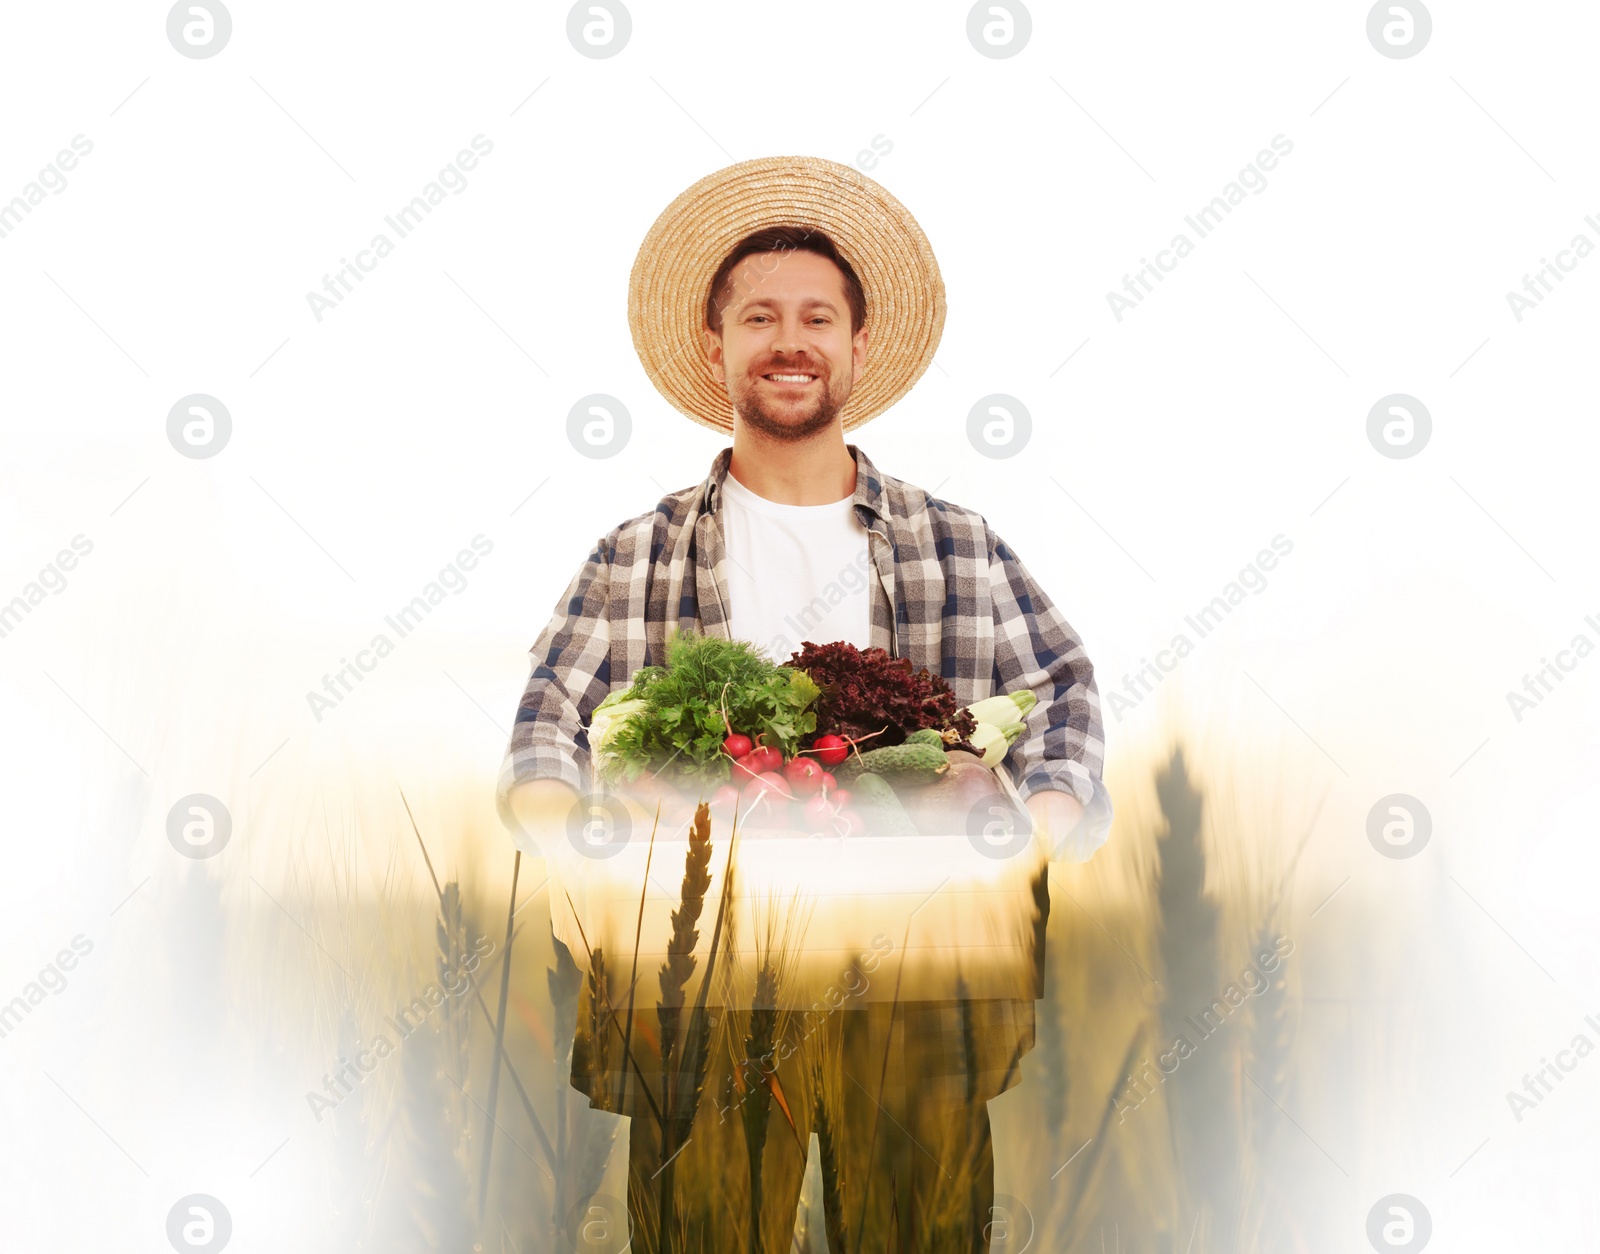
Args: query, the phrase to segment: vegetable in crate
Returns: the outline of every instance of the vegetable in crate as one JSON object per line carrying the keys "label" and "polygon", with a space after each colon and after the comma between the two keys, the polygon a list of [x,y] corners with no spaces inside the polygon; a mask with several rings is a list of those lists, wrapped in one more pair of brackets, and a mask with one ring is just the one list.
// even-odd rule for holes
{"label": "vegetable in crate", "polygon": [[971,745],[982,754],[982,764],[989,768],[996,768],[1004,758],[1011,744],[1022,735],[1026,726],[1020,722],[1008,725],[1003,729],[992,724],[980,722],[970,741]]}
{"label": "vegetable in crate", "polygon": [[857,803],[866,822],[866,834],[885,836],[918,836],[920,831],[885,778],[870,772],[860,772],[855,781]]}
{"label": "vegetable in crate", "polygon": [[925,668],[914,671],[909,659],[892,657],[880,646],[860,650],[845,640],[822,644],[807,641],[786,663],[808,673],[821,690],[814,708],[818,736],[836,734],[848,741],[862,740],[862,750],[901,745],[912,733],[929,728],[950,734],[945,740],[967,740],[977,721],[959,705],[948,682]]}
{"label": "vegetable in crate", "polygon": [[945,750],[930,744],[904,743],[854,755],[839,767],[840,776],[848,780],[860,774],[874,773],[900,786],[912,786],[933,783],[950,770]]}
{"label": "vegetable in crate", "polygon": [[788,758],[816,728],[813,706],[819,688],[804,671],[772,662],[749,642],[719,638],[679,629],[665,642],[665,665],[640,668],[627,690],[612,694],[597,708],[589,730],[597,775],[609,784],[631,784],[647,773],[709,785],[729,781],[731,760],[723,742],[735,731],[762,743]]}
{"label": "vegetable in crate", "polygon": [[589,747],[592,754],[599,755],[630,716],[644,709],[646,704],[642,699],[629,697],[629,690],[619,690],[608,695],[593,712],[588,730]]}
{"label": "vegetable in crate", "polygon": [[1026,717],[1037,703],[1037,696],[1029,689],[1020,689],[1014,692],[1000,694],[975,703],[967,708],[967,712],[976,720],[1003,728]]}
{"label": "vegetable in crate", "polygon": [[970,746],[982,755],[983,765],[990,768],[998,767],[1012,744],[1026,733],[1025,718],[1038,702],[1031,690],[1019,688],[1016,692],[1000,694],[975,703],[966,709],[966,713],[977,720],[977,727],[969,739]]}
{"label": "vegetable in crate", "polygon": [[904,808],[918,829],[925,835],[947,835],[968,832],[974,811],[979,807],[988,815],[1010,814],[1018,829],[1027,829],[1031,821],[1024,812],[1018,811],[996,778],[997,773],[969,752],[953,749],[945,753],[950,769],[933,784],[904,790],[898,794]]}

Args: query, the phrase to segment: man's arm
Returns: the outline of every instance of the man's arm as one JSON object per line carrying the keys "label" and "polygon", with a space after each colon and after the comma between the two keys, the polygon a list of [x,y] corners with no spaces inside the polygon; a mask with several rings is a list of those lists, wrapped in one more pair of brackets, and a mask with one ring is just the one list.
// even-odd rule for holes
{"label": "man's arm", "polygon": [[1076,633],[1009,547],[989,529],[990,580],[995,632],[994,693],[1030,688],[1038,701],[1026,719],[1026,733],[1013,745],[1002,764],[1047,840],[1053,857],[1085,862],[1107,838],[1113,814],[1110,797],[1102,780],[1105,750],[1099,698],[1091,663]]}
{"label": "man's arm", "polygon": [[1035,830],[1052,853],[1052,858],[1063,857],[1072,861],[1086,861],[1093,851],[1093,847],[1084,852],[1077,848],[1075,834],[1084,814],[1084,807],[1072,793],[1046,788],[1032,793],[1024,800]]}
{"label": "man's arm", "polygon": [[571,580],[551,618],[530,651],[530,675],[521,700],[497,785],[496,804],[501,819],[525,853],[538,854],[543,841],[560,837],[573,800],[590,787],[590,759],[585,725],[610,688],[610,639],[608,609],[612,551],[609,537],[601,540]]}
{"label": "man's arm", "polygon": [[512,815],[511,829],[516,847],[533,857],[547,857],[552,844],[566,837],[568,822],[579,795],[575,789],[559,779],[527,779],[512,786],[506,802]]}

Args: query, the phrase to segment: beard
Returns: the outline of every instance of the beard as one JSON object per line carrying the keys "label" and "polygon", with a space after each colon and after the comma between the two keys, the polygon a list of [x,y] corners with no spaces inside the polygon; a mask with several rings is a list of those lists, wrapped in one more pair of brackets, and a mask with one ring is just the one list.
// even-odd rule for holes
{"label": "beard", "polygon": [[[748,428],[774,441],[800,442],[811,438],[833,425],[849,396],[850,386],[848,382],[836,390],[832,375],[808,364],[769,363],[747,377],[730,395],[732,407]],[[807,404],[799,404],[779,398],[765,399],[757,393],[761,374],[785,370],[803,371],[817,374],[821,385],[815,398]]]}

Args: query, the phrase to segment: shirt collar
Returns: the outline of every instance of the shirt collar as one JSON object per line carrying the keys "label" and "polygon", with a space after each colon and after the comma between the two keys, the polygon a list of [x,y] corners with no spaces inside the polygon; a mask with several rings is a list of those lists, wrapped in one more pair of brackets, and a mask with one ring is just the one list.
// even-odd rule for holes
{"label": "shirt collar", "polygon": [[[872,517],[884,519],[884,496],[880,476],[874,464],[858,446],[847,443],[845,447],[855,460],[857,473],[855,490],[852,499],[855,505]],[[731,461],[732,445],[721,449],[713,461],[710,473],[704,482],[700,498],[701,512],[705,514],[715,514],[722,500],[722,487]]]}

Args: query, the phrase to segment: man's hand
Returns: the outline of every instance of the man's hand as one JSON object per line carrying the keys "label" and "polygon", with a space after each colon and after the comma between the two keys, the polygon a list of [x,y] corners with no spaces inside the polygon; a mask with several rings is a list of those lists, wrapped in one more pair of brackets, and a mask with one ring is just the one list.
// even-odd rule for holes
{"label": "man's hand", "polygon": [[515,786],[508,795],[508,802],[517,823],[512,835],[517,847],[528,856],[546,857],[551,846],[565,837],[567,823],[578,794],[570,785],[555,779],[527,780]]}
{"label": "man's hand", "polygon": [[1025,801],[1036,831],[1047,845],[1052,861],[1070,855],[1074,848],[1068,837],[1083,817],[1083,806],[1072,793],[1054,790],[1045,790],[1030,794]]}

